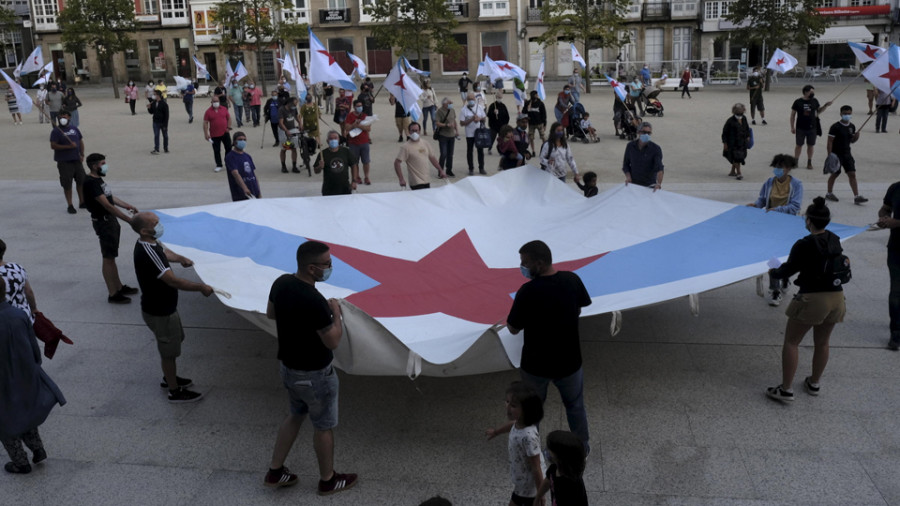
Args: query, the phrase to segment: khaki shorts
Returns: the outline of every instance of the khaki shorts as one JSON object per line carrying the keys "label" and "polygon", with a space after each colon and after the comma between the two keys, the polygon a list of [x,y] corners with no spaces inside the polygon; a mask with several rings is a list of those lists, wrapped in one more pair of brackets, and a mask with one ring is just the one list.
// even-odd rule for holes
{"label": "khaki shorts", "polygon": [[179,314],[176,311],[170,315],[164,316],[155,316],[142,312],[142,316],[145,322],[154,334],[156,338],[159,353],[162,358],[176,358],[180,356],[181,352],[181,344],[184,339],[184,334]]}
{"label": "khaki shorts", "polygon": [[842,322],[846,312],[844,295],[842,291],[822,292],[796,294],[793,298],[785,312],[790,319],[803,324],[810,325],[833,324]]}
{"label": "khaki shorts", "polygon": [[395,123],[399,132],[400,130],[404,136],[408,133],[408,129],[411,119],[408,115],[404,117],[395,117]]}

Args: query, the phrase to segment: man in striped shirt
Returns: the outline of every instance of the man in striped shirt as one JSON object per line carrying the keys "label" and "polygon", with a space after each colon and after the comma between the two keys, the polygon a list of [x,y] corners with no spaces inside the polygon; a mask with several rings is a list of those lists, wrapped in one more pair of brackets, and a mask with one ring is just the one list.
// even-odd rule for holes
{"label": "man in striped shirt", "polygon": [[211,286],[186,280],[176,276],[171,269],[169,262],[178,262],[184,267],[190,267],[194,264],[190,259],[172,252],[159,240],[165,231],[157,215],[151,212],[143,212],[133,215],[131,222],[132,229],[140,235],[134,249],[134,265],[141,291],[141,308],[144,321],[153,332],[156,338],[164,377],[160,387],[168,389],[168,400],[173,403],[193,402],[202,399],[202,394],[187,389],[193,384],[190,379],[178,377],[176,373],[176,359],[181,353],[181,344],[184,339],[184,333],[179,315],[177,311],[178,291],[199,291],[206,297],[214,292]]}

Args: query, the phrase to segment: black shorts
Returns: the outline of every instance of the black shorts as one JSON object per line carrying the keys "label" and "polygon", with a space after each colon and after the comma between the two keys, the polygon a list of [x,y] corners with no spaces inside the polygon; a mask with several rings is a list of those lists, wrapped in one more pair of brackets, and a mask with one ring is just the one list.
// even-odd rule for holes
{"label": "black shorts", "polygon": [[804,130],[796,129],[796,146],[803,146],[805,142],[809,146],[814,146],[816,143],[817,133],[815,128],[808,130]]}
{"label": "black shorts", "polygon": [[104,219],[92,219],[93,228],[99,239],[102,258],[116,258],[118,255],[118,251],[120,239],[120,232],[121,228],[117,218],[108,214]]}
{"label": "black shorts", "polygon": [[83,165],[81,161],[75,160],[77,161],[57,162],[57,166],[59,174],[59,179],[60,183],[63,188],[71,188],[72,181],[74,180],[77,185],[82,185],[85,179],[86,175]]}
{"label": "black shorts", "polygon": [[842,156],[838,155],[840,162],[840,167],[835,174],[840,174],[842,169],[846,172],[850,173],[851,172],[855,173],[856,171],[854,158],[849,154]]}

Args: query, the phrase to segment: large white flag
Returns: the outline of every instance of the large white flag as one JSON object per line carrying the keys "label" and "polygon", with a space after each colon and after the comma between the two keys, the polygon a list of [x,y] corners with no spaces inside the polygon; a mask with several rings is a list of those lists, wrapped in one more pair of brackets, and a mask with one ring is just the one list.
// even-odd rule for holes
{"label": "large white flag", "polygon": [[230,63],[231,62],[226,59],[226,72],[224,84],[224,87],[228,88],[230,85],[234,71],[230,64]]}
{"label": "large white flag", "polygon": [[545,70],[544,72],[545,65],[545,61],[543,56],[542,61],[539,70],[536,82],[536,88],[538,95],[541,100],[546,100],[546,95],[544,86],[544,82]]}
{"label": "large white flag", "polygon": [[212,78],[207,69],[205,65],[200,62],[196,55],[193,55],[192,58],[195,64],[197,71],[197,79],[201,79],[211,80]]}
{"label": "large white flag", "polygon": [[357,90],[356,85],[340,66],[332,55],[327,51],[322,43],[309,28],[310,41],[310,58],[308,78],[311,84],[322,82],[329,83],[345,90]]}
{"label": "large white flag", "polygon": [[234,74],[232,78],[232,82],[239,83],[243,79],[249,75],[249,74],[245,67],[241,61],[239,61],[236,66],[234,70]]}
{"label": "large white flag", "polygon": [[398,60],[397,64],[395,65],[385,79],[383,85],[401,104],[405,111],[413,115],[413,119],[416,120],[415,113],[418,107],[418,99],[422,91],[403,69],[402,61]]}
{"label": "large white flag", "polygon": [[796,58],[780,49],[776,49],[767,66],[768,69],[784,73],[792,69],[797,65],[798,61]]}
{"label": "large white flag", "polygon": [[481,65],[479,65],[479,74],[488,76],[492,82],[498,79],[503,80],[508,78],[500,66],[485,53],[484,59]]}
{"label": "large white flag", "polygon": [[180,76],[177,75],[173,76],[176,83],[175,87],[177,90],[184,91],[190,83],[190,80]]}
{"label": "large white flag", "polygon": [[505,79],[511,80],[517,78],[524,82],[526,78],[526,71],[520,67],[507,61],[501,60],[495,60],[496,64],[503,73]]}
{"label": "large white flag", "polygon": [[298,96],[301,102],[305,101],[305,98],[308,92],[304,82],[302,76],[294,63],[291,54],[287,53],[282,61],[282,70],[287,73],[288,73],[292,81],[294,81]]}
{"label": "large white flag", "polygon": [[367,67],[364,61],[360,58],[348,52],[348,55],[352,62],[354,66],[354,70],[360,78],[365,79],[367,76]]}
{"label": "large white flag", "polygon": [[21,75],[21,71],[24,64],[24,61],[22,61],[14,68],[13,73],[15,79],[19,79]]}
{"label": "large white flag", "polygon": [[31,112],[33,104],[32,98],[28,95],[27,91],[12,78],[1,69],[0,72],[14,93],[20,113],[27,114]]}
{"label": "large white flag", "polygon": [[888,50],[886,51],[874,61],[862,72],[863,76],[877,88],[883,92],[890,93],[900,100],[900,67],[900,48],[892,43]]}
{"label": "large white flag", "polygon": [[22,75],[41,70],[44,64],[42,53],[42,46],[37,46],[29,56],[27,59],[22,62],[21,73]]}
{"label": "large white flag", "polygon": [[573,42],[571,44],[572,62],[578,62],[581,66],[582,70],[586,68],[586,63],[584,59],[577,50]]}

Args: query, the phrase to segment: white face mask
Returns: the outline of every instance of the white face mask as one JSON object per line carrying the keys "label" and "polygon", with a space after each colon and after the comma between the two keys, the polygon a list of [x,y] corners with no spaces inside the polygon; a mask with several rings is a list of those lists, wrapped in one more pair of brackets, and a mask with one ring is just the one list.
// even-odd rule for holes
{"label": "white face mask", "polygon": [[59,122],[60,126],[65,126],[68,124],[69,120],[68,118],[59,118]]}
{"label": "white face mask", "polygon": [[412,132],[409,137],[410,137],[410,140],[414,141],[418,141],[420,137],[418,132]]}

